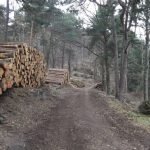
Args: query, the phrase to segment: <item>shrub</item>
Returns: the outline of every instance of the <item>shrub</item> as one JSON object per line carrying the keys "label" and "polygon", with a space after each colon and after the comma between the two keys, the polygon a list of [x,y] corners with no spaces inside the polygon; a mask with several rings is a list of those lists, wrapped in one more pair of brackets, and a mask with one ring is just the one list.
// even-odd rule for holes
{"label": "shrub", "polygon": [[139,107],[139,111],[144,114],[149,115],[150,115],[150,101],[144,101]]}

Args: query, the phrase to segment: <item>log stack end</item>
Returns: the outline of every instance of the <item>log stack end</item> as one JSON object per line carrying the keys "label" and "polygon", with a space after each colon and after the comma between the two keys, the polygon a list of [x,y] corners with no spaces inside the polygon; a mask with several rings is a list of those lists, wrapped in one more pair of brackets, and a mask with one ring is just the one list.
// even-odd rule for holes
{"label": "log stack end", "polygon": [[25,43],[0,43],[0,95],[5,91],[8,89],[13,87],[13,85],[17,86],[28,87],[36,87],[40,86],[45,79],[44,79],[46,75],[46,66],[44,62],[44,56],[41,52],[34,48],[30,47]]}

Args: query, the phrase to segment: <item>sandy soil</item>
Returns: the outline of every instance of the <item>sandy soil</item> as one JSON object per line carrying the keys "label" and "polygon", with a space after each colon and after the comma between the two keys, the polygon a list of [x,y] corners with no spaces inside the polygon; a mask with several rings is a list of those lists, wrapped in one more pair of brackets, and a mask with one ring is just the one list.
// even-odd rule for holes
{"label": "sandy soil", "polygon": [[26,92],[22,89],[16,89],[10,92],[9,92],[7,96],[0,97],[1,101],[0,106],[0,112],[5,118],[4,124],[0,124],[0,149],[3,150],[150,150],[150,134],[144,130],[131,124],[132,123],[123,116],[116,113],[113,109],[109,107],[107,103],[107,99],[100,95],[97,90],[89,89],[75,89],[71,87],[61,88],[63,89],[51,90],[48,86],[42,87],[44,88],[34,90],[26,89]]}

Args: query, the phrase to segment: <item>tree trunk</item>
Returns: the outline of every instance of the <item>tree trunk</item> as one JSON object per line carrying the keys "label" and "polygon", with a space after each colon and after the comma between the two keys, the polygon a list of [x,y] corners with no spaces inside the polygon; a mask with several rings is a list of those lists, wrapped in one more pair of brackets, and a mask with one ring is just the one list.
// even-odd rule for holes
{"label": "tree trunk", "polygon": [[112,17],[111,15],[112,21],[112,25],[113,39],[114,43],[115,55],[114,61],[115,67],[114,65],[115,73],[115,97],[118,98],[119,98],[119,73],[118,58],[118,49],[117,38],[117,34],[115,24],[114,12],[112,12]]}
{"label": "tree trunk", "polygon": [[62,60],[61,67],[63,70],[64,67],[65,55],[65,41],[62,49]]}
{"label": "tree trunk", "polygon": [[68,66],[69,74],[71,74],[71,51],[70,49],[68,56]]}
{"label": "tree trunk", "polygon": [[101,70],[102,76],[102,81],[103,91],[106,91],[106,87],[105,76],[105,69],[104,64],[103,62],[101,66],[102,70],[101,68],[102,72]]}
{"label": "tree trunk", "polygon": [[120,15],[120,20],[123,32],[123,42],[122,46],[123,45],[121,54],[121,58],[120,73],[119,91],[119,100],[122,100],[123,96],[123,94],[127,92],[127,71],[128,55],[129,41],[128,34],[129,30],[130,32],[131,25],[133,21],[133,17],[130,17],[133,15],[131,11],[130,10],[131,6],[129,1],[124,3],[122,0],[118,0],[119,5],[122,7],[122,13]]}
{"label": "tree trunk", "polygon": [[6,9],[6,17],[5,30],[5,42],[8,42],[8,32],[9,18],[9,14],[10,10],[9,5],[9,0],[7,0]]}
{"label": "tree trunk", "polygon": [[50,50],[52,46],[52,35],[53,37],[52,32],[50,32],[49,42],[48,43],[45,49],[45,55],[47,67],[51,66],[50,65]]}
{"label": "tree trunk", "polygon": [[32,19],[31,23],[31,27],[30,36],[30,46],[32,46],[33,42],[32,44],[33,38],[33,31],[34,25],[34,21]]}
{"label": "tree trunk", "polygon": [[97,76],[97,57],[94,61],[94,79],[96,82]]}
{"label": "tree trunk", "polygon": [[146,37],[145,42],[146,40],[145,51],[145,55],[144,70],[144,99],[145,101],[149,101],[149,93],[148,89],[149,87],[149,83],[148,85],[149,81],[148,79],[149,77],[149,17],[150,19],[149,14],[149,10],[148,5],[149,7],[148,3],[149,5],[149,0],[146,0],[146,4],[145,15],[146,19],[145,22],[145,27]]}
{"label": "tree trunk", "polygon": [[128,60],[127,62],[128,58],[128,48],[127,39],[124,39],[124,44],[122,45],[124,45],[122,54],[121,58],[122,56],[121,61],[120,73],[120,77],[119,92],[119,100],[122,100],[123,94],[127,92],[127,64]]}
{"label": "tree trunk", "polygon": [[105,43],[104,56],[105,57],[104,60],[105,64],[106,76],[106,92],[109,96],[110,92],[110,76],[109,67],[108,58],[108,54],[107,43]]}
{"label": "tree trunk", "polygon": [[54,51],[54,46],[51,47],[52,51],[52,68],[55,68],[56,63]]}
{"label": "tree trunk", "polygon": [[104,92],[106,90],[105,77],[105,72],[104,61],[101,57],[100,59],[101,69],[100,67],[101,78],[103,90]]}

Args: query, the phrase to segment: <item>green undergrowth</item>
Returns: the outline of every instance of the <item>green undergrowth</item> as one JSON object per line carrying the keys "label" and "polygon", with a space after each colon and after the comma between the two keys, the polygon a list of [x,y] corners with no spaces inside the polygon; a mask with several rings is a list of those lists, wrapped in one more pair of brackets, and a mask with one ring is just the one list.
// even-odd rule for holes
{"label": "green undergrowth", "polygon": [[119,113],[123,114],[124,115],[136,125],[142,127],[148,131],[149,133],[150,131],[150,115],[144,115],[138,112],[134,111],[134,109],[133,109],[129,106],[126,104],[125,105],[122,103],[116,100],[110,100],[112,101],[108,101],[109,105]]}

